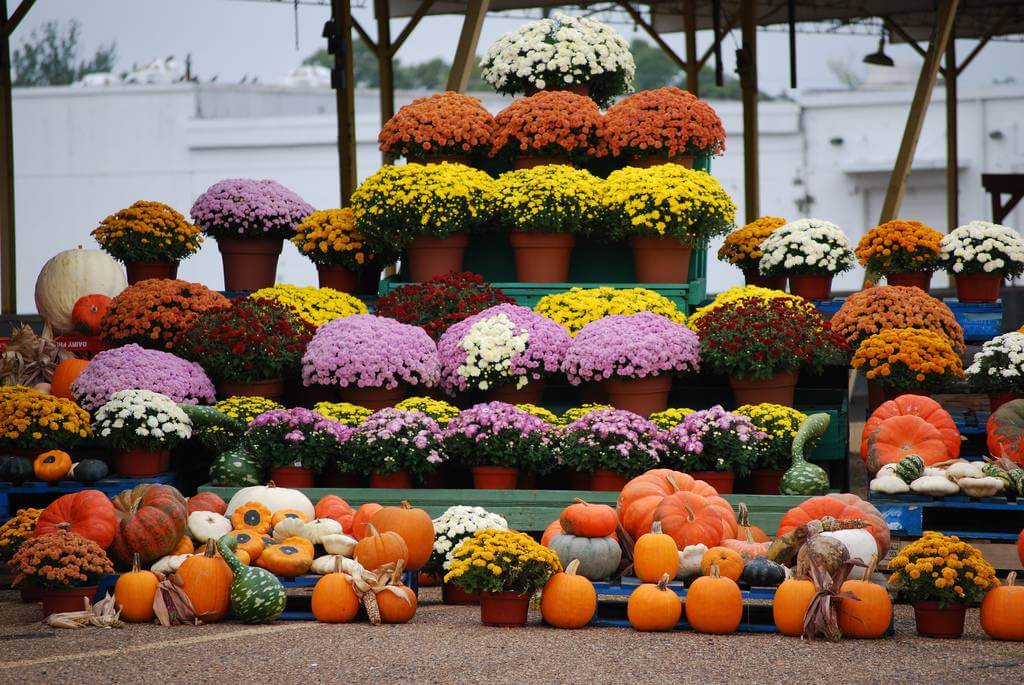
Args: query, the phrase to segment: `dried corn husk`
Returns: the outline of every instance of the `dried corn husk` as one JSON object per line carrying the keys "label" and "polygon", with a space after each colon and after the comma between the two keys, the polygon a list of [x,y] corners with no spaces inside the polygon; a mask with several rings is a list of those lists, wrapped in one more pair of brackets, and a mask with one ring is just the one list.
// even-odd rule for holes
{"label": "dried corn husk", "polygon": [[53,338],[48,327],[44,328],[43,335],[36,335],[28,325],[21,325],[15,329],[4,351],[0,356],[0,386],[22,385],[31,387],[41,383],[49,383],[57,366],[65,359],[74,356],[59,348]]}

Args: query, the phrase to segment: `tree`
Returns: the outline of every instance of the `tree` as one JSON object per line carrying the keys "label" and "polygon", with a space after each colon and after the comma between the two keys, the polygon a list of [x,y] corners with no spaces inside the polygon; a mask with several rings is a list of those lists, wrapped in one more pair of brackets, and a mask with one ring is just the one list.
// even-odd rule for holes
{"label": "tree", "polygon": [[116,55],[116,44],[100,45],[89,60],[78,61],[79,21],[72,19],[64,31],[58,21],[50,21],[35,29],[12,53],[13,86],[24,86],[69,85],[89,73],[113,71]]}

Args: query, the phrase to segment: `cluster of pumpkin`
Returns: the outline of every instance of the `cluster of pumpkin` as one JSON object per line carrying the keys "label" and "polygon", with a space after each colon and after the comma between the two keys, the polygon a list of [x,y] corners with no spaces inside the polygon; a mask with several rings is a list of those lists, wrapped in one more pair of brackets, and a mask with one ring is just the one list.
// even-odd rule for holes
{"label": "cluster of pumpkin", "polygon": [[110,472],[105,462],[97,459],[84,459],[78,462],[72,462],[70,454],[62,450],[50,450],[40,454],[32,461],[24,457],[16,456],[5,456],[0,459],[0,481],[19,484],[34,477],[43,482],[52,483],[64,480],[92,483],[104,479]]}

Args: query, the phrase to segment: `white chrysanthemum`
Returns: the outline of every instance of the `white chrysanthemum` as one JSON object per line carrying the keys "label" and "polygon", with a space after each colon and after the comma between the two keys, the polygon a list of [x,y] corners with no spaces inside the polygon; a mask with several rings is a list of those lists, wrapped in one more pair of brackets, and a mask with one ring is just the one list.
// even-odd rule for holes
{"label": "white chrysanthemum", "polygon": [[[473,324],[462,340],[461,345],[466,354],[466,361],[455,370],[459,375],[468,379],[476,379],[482,376],[492,379],[511,376],[511,366],[514,356],[525,352],[529,339],[529,333],[525,328],[521,329],[503,312],[483,319]],[[487,389],[490,384],[487,378],[474,382],[479,389]],[[528,374],[517,377],[517,387],[521,387],[529,381]]]}
{"label": "white chrysanthemum", "polygon": [[985,221],[973,221],[957,228],[941,239],[940,246],[940,256],[947,268],[958,274],[975,272],[996,273],[1008,272],[1012,274],[1019,273],[1024,263],[1024,240],[1016,231],[1009,227]]}
{"label": "white chrysanthemum", "polygon": [[855,256],[847,238],[840,228],[833,223],[816,219],[802,219],[784,225],[769,235],[761,245],[763,254],[758,267],[763,274],[793,269],[823,272],[833,274],[848,270],[852,266]]}

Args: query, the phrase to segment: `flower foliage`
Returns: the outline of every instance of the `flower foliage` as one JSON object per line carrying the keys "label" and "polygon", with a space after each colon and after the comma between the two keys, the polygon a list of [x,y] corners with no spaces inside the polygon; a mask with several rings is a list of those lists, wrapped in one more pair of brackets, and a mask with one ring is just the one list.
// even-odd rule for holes
{"label": "flower foliage", "polygon": [[342,387],[394,388],[403,383],[414,386],[434,387],[439,379],[439,365],[436,345],[422,329],[383,317],[367,314],[360,314],[332,321],[320,327],[308,345],[302,360],[303,381],[305,385],[338,385]]}
{"label": "flower foliage", "polygon": [[673,86],[638,92],[623,99],[608,109],[605,118],[605,136],[610,154],[634,159],[654,155],[665,155],[670,157],[719,155],[725,152],[725,130],[716,112],[709,104],[690,93]]}
{"label": "flower foliage", "polygon": [[158,202],[141,200],[105,218],[92,233],[101,247],[115,258],[122,261],[178,261],[198,251],[203,239],[199,228],[187,221],[184,216],[168,205]]}
{"label": "flower foliage", "polygon": [[504,592],[531,593],[544,586],[550,576],[563,570],[555,552],[541,545],[528,535],[517,531],[484,529],[461,541],[451,553],[450,568],[443,581],[457,584],[468,592]]}
{"label": "flower foliage", "polygon": [[530,22],[500,37],[488,50],[481,61],[482,76],[499,93],[512,95],[550,88],[563,88],[581,85],[589,86],[590,94],[603,107],[616,96],[631,90],[635,66],[628,44],[614,28],[593,19],[557,13],[552,17]]}
{"label": "flower foliage", "polygon": [[291,238],[296,226],[315,209],[295,193],[274,180],[227,179],[215,183],[196,200],[190,211],[192,219],[207,234],[215,238]]}
{"label": "flower foliage", "polygon": [[575,385],[589,381],[599,381],[611,378],[643,378],[666,374],[698,371],[700,367],[700,343],[696,334],[683,324],[673,322],[663,316],[649,312],[641,312],[636,314],[608,316],[588,324],[572,341],[565,356],[564,370],[570,382]]}
{"label": "flower foliage", "polygon": [[21,386],[14,386],[0,394],[0,443],[28,449],[69,449],[82,439],[91,435],[89,414],[71,400],[54,396]]}
{"label": "flower foliage", "polygon": [[957,536],[949,536],[927,530],[921,538],[905,547],[888,563],[888,570],[893,571],[888,582],[902,598],[914,601],[938,601],[942,607],[957,602],[976,602],[981,600],[988,590],[1000,585],[993,568],[976,547],[960,540]]}
{"label": "flower foliage", "polygon": [[365,420],[353,430],[346,446],[346,450],[354,470],[365,475],[374,473],[387,474],[405,471],[417,479],[421,479],[443,460],[441,428],[435,420],[423,413],[406,411],[394,408],[387,408],[378,411]]}
{"label": "flower foliage", "polygon": [[96,543],[73,532],[62,530],[57,532],[28,539],[21,546],[11,559],[10,567],[16,574],[12,586],[26,585],[54,589],[95,586],[102,575],[114,573],[113,565],[104,550]]}
{"label": "flower foliage", "polygon": [[888,386],[903,390],[925,387],[940,387],[952,380],[963,377],[962,359],[953,349],[946,337],[933,331],[911,328],[884,329],[860,343],[852,359],[853,369],[864,369],[868,380],[877,380]]}
{"label": "flower foliage", "polygon": [[110,301],[106,314],[101,321],[101,336],[108,345],[115,346],[135,343],[144,347],[166,350],[172,350],[183,333],[193,326],[201,313],[211,309],[227,307],[230,301],[222,295],[209,289],[201,284],[171,279],[147,279],[129,286]]}
{"label": "flower foliage", "polygon": [[865,339],[886,329],[899,328],[917,328],[934,331],[947,337],[955,350],[964,351],[964,334],[951,309],[943,302],[914,287],[892,286],[875,286],[850,295],[831,320],[833,328],[847,339],[851,346],[855,348]]}
{"label": "flower foliage", "polygon": [[85,409],[92,410],[106,403],[115,392],[128,389],[146,389],[166,395],[176,402],[194,404],[209,404],[215,402],[215,393],[213,385],[202,366],[166,352],[146,349],[134,344],[102,351],[96,355],[72,384],[72,395]]}
{"label": "flower foliage", "polygon": [[762,254],[761,245],[767,237],[787,223],[783,217],[763,216],[728,234],[725,239],[717,254],[718,260],[738,266],[740,269],[757,271]]}
{"label": "flower foliage", "polygon": [[93,430],[100,442],[114,449],[149,448],[153,449],[170,448],[192,436],[192,423],[186,414],[167,396],[148,390],[123,390],[114,393],[109,401],[96,410],[93,419]]}
{"label": "flower foliage", "polygon": [[665,433],[655,423],[626,410],[608,409],[589,412],[581,418],[559,430],[558,442],[562,460],[567,467],[578,472],[592,472],[596,469],[605,469],[632,476],[656,467],[662,462],[666,455]]}
{"label": "flower foliage", "polygon": [[394,408],[406,411],[423,413],[437,421],[440,426],[444,426],[459,413],[459,408],[445,401],[427,397],[420,397],[414,396],[402,400],[396,404]]}
{"label": "flower foliage", "polygon": [[590,98],[565,91],[544,91],[514,101],[495,116],[495,131],[492,142],[491,155],[516,156],[569,156],[573,161],[581,162],[606,155],[606,149],[603,140],[603,118],[596,104]]}
{"label": "flower foliage", "polygon": [[709,173],[690,169],[678,164],[663,164],[648,168],[626,167],[611,173],[606,180],[604,195],[611,233],[620,237],[635,235],[673,238],[685,243],[691,243],[727,233],[733,226],[735,215],[735,205],[720,183]]}
{"label": "flower foliage", "polygon": [[601,181],[589,172],[566,165],[554,164],[507,172],[497,180],[497,223],[512,231],[584,234],[591,233],[602,220]]}
{"label": "flower foliage", "polygon": [[374,262],[374,256],[366,249],[364,236],[355,228],[353,210],[347,207],[339,209],[331,209],[314,211],[296,226],[294,235],[290,239],[300,252],[317,265],[333,265],[342,266],[353,271],[360,271],[371,266]]}
{"label": "flower foliage", "polygon": [[646,311],[661,315],[676,323],[686,323],[686,318],[673,301],[657,292],[643,288],[618,289],[606,286],[586,289],[575,287],[566,292],[549,294],[542,297],[534,307],[535,311],[555,321],[565,327],[571,336],[576,336],[587,324],[610,315],[628,315]]}
{"label": "flower foliage", "polygon": [[965,371],[965,375],[972,388],[980,392],[1011,392],[1017,394],[1024,394],[1024,333],[1015,331],[998,336],[984,343],[982,349],[974,355],[972,364]]}
{"label": "flower foliage", "polygon": [[427,572],[439,573],[451,569],[451,553],[462,540],[472,536],[479,530],[508,530],[507,520],[499,514],[490,512],[481,507],[475,506],[456,505],[448,508],[441,516],[433,519],[434,537],[433,553],[425,568]]}
{"label": "flower foliage", "polygon": [[1006,277],[1014,277],[1024,273],[1024,239],[1013,228],[984,221],[974,221],[955,229],[941,239],[940,248],[940,258],[944,266],[953,274],[988,273],[998,273]]}
{"label": "flower foliage", "polygon": [[383,126],[378,137],[381,152],[417,159],[437,154],[446,155],[477,155],[489,151],[494,128],[494,119],[478,98],[451,91],[416,99],[404,106]]}
{"label": "flower foliage", "polygon": [[930,272],[939,268],[940,242],[944,235],[919,221],[892,220],[873,228],[861,237],[856,250],[857,257],[861,265],[866,267],[869,274],[882,275],[904,272]]}
{"label": "flower foliage", "polygon": [[403,285],[377,301],[376,310],[379,315],[407,324],[422,327],[432,339],[438,340],[449,327],[466,318],[499,304],[514,303],[513,299],[504,294],[501,290],[485,283],[480,275],[467,272],[437,275],[427,283]]}
{"label": "flower foliage", "polygon": [[761,450],[756,468],[775,469],[785,468],[791,463],[792,453],[792,443],[801,423],[807,418],[806,414],[790,407],[769,403],[755,405],[742,405],[735,412],[749,417],[754,424],[767,435],[766,440],[761,443]]}
{"label": "flower foliage", "polygon": [[541,419],[512,405],[500,402],[481,403],[462,411],[450,421],[444,431],[445,449],[450,460],[468,466],[492,466],[521,467],[536,473],[544,473],[551,470],[555,464],[552,452],[551,427]]}
{"label": "flower foliage", "polygon": [[845,235],[839,227],[829,222],[816,219],[802,219],[784,225],[771,233],[761,244],[762,256],[759,263],[760,273],[768,275],[788,273],[809,274],[834,274],[846,271],[852,267],[855,255]]}
{"label": "flower foliage", "polygon": [[485,390],[496,385],[513,384],[520,389],[529,382],[559,372],[571,339],[563,327],[525,307],[511,304],[501,304],[474,315],[449,328],[438,343],[442,385],[447,392],[453,393],[473,387]]}
{"label": "flower foliage", "polygon": [[666,459],[672,467],[685,472],[704,471],[728,471],[744,477],[759,463],[764,448],[768,440],[768,434],[762,430],[748,417],[742,414],[729,412],[718,404],[709,409],[692,412],[684,418],[683,422],[668,430],[664,438],[667,449]]}
{"label": "flower foliage", "polygon": [[253,292],[249,298],[276,302],[291,308],[301,319],[314,326],[319,326],[330,321],[356,314],[366,314],[368,310],[364,303],[352,295],[329,288],[320,288],[309,286],[296,286],[288,284],[278,284],[271,287],[263,288]]}
{"label": "flower foliage", "polygon": [[329,464],[334,463],[351,434],[351,428],[305,408],[297,408],[272,410],[259,415],[249,423],[244,442],[249,450],[265,467],[301,466],[320,472]]}
{"label": "flower foliage", "polygon": [[34,530],[42,509],[28,508],[18,509],[12,518],[0,526],[0,562],[5,563],[9,561],[20,546],[25,540],[33,537]]}

